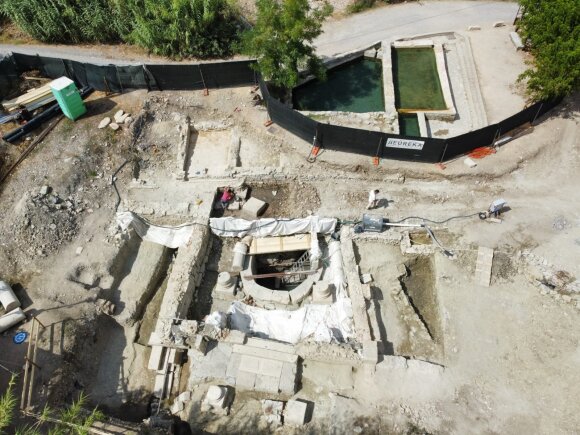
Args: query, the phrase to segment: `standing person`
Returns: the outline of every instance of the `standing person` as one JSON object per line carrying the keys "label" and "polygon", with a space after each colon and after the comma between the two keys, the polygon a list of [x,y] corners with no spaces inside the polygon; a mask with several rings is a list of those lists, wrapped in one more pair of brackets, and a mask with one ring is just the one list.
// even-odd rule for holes
{"label": "standing person", "polygon": [[376,207],[378,205],[378,201],[377,196],[379,194],[379,190],[378,189],[376,190],[371,190],[369,193],[368,204],[367,209],[369,209],[369,210]]}

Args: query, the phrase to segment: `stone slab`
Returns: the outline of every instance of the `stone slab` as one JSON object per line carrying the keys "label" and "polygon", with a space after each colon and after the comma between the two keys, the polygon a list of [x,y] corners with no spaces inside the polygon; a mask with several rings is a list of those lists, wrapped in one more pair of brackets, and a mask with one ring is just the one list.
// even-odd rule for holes
{"label": "stone slab", "polygon": [[256,391],[260,391],[273,394],[278,394],[279,377],[268,376],[260,375],[256,375],[256,379],[254,388]]}
{"label": "stone slab", "polygon": [[296,390],[296,378],[297,368],[295,364],[288,363],[284,362],[282,368],[279,385],[279,390],[283,393],[290,394],[294,394]]}
{"label": "stone slab", "polygon": [[233,352],[239,354],[253,356],[261,358],[271,359],[285,362],[294,363],[298,362],[298,356],[294,354],[289,354],[284,352],[280,352],[271,350],[253,347],[252,346],[233,344]]}
{"label": "stone slab", "polygon": [[306,402],[295,400],[289,400],[286,405],[285,416],[284,422],[288,424],[295,425],[303,425],[306,421],[307,408],[308,406]]}
{"label": "stone slab", "polygon": [[233,385],[236,385],[236,380],[241,362],[243,356],[238,354],[232,353],[228,362],[226,370],[226,375],[225,377],[227,382]]}
{"label": "stone slab", "polygon": [[277,381],[276,385],[278,386],[280,377],[282,372],[283,362],[281,361],[262,359],[260,362],[258,375],[260,376],[276,377]]}
{"label": "stone slab", "polygon": [[524,46],[520,37],[517,32],[510,32],[510,39],[515,47],[516,47],[516,50],[521,50],[525,47]]}
{"label": "stone slab", "polygon": [[245,202],[242,208],[242,214],[247,217],[254,218],[259,217],[265,210],[268,204],[265,202],[254,197],[252,197],[247,201]]}
{"label": "stone slab", "polygon": [[246,355],[242,355],[240,362],[239,370],[247,372],[259,374],[260,370],[260,364],[262,360],[261,358],[254,356]]}
{"label": "stone slab", "polygon": [[230,330],[224,341],[225,341],[232,344],[244,344],[246,340],[246,335],[244,332],[236,330]]}
{"label": "stone slab", "polygon": [[236,379],[236,387],[242,389],[253,390],[255,386],[256,380],[256,375],[257,374],[243,371],[238,371]]}
{"label": "stone slab", "polygon": [[478,255],[476,263],[475,276],[477,283],[486,287],[489,287],[490,283],[492,266],[494,253],[494,250],[490,248],[480,246],[478,250]]}
{"label": "stone slab", "polygon": [[369,340],[363,341],[363,347],[362,358],[364,363],[377,364],[379,360],[378,342]]}
{"label": "stone slab", "polygon": [[343,260],[345,272],[348,284],[348,291],[352,304],[354,321],[357,340],[362,343],[365,340],[370,340],[371,336],[369,323],[366,308],[363,285],[361,284],[355,255],[353,242],[349,236],[349,228],[345,226],[341,231],[341,252]]}
{"label": "stone slab", "polygon": [[149,362],[147,366],[148,370],[161,370],[163,363],[165,355],[165,348],[162,346],[151,346],[151,353],[149,357]]}
{"label": "stone slab", "polygon": [[281,352],[292,354],[295,354],[295,349],[293,345],[277,342],[272,340],[268,340],[254,337],[248,337],[247,340],[247,345],[250,346],[265,349]]}

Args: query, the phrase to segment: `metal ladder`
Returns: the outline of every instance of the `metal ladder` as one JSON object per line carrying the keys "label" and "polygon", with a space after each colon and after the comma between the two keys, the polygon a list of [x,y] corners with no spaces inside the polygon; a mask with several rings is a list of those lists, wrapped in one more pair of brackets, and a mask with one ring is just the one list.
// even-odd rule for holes
{"label": "metal ladder", "polygon": [[[303,255],[295,262],[287,272],[293,272],[306,271],[310,264],[310,251],[305,251]],[[295,282],[301,280],[304,275],[293,273],[289,275],[282,278],[283,283],[288,283]]]}

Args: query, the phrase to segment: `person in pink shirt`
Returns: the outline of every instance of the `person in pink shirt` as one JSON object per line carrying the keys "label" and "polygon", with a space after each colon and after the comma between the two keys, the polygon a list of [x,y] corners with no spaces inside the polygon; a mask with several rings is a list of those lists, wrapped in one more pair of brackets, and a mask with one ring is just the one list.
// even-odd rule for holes
{"label": "person in pink shirt", "polygon": [[224,210],[225,209],[226,209],[231,200],[235,197],[232,191],[228,186],[227,188],[225,188],[220,199],[220,202]]}

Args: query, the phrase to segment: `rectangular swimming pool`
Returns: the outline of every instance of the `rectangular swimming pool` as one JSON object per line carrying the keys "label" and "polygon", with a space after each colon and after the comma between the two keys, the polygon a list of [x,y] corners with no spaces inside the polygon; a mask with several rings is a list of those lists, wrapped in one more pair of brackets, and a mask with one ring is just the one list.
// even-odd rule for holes
{"label": "rectangular swimming pool", "polygon": [[433,48],[423,47],[415,48],[392,48],[393,79],[395,94],[395,101],[397,109],[412,110],[443,110],[447,109],[440,82],[435,54]]}
{"label": "rectangular swimming pool", "polygon": [[364,58],[360,58],[328,71],[326,81],[313,80],[293,89],[293,107],[298,110],[311,111],[333,111],[362,113],[371,112],[384,112],[385,108],[383,90],[382,65],[380,61]]}

